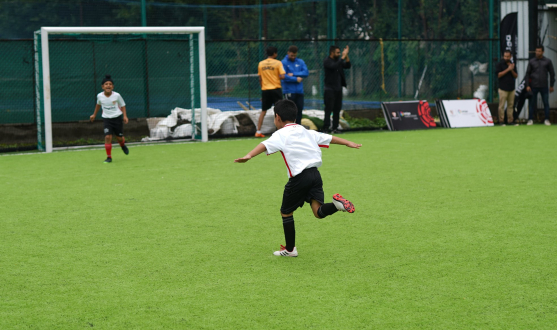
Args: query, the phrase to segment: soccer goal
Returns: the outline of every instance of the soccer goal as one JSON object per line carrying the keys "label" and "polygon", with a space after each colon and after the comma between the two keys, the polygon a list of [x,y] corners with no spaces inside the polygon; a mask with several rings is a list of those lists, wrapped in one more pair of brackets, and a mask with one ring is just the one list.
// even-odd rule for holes
{"label": "soccer goal", "polygon": [[95,122],[89,122],[89,116],[93,113],[96,102],[96,95],[101,92],[101,80],[108,74],[112,76],[115,91],[121,94],[126,104],[127,114],[130,122],[123,127],[127,141],[139,141],[142,136],[149,135],[148,122],[166,117],[176,108],[191,109],[191,118],[182,120],[182,124],[191,125],[191,136],[184,137],[204,142],[208,141],[207,120],[207,99],[204,27],[42,27],[35,35],[35,106],[39,149],[50,153],[56,147],[79,146],[101,143],[104,138],[100,112]]}

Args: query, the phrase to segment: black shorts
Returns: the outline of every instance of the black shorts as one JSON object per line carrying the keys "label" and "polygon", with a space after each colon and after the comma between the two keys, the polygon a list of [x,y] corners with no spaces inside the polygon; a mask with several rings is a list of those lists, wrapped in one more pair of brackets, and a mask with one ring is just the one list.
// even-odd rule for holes
{"label": "black shorts", "polygon": [[281,87],[277,89],[269,90],[262,90],[262,111],[266,111],[272,107],[277,101],[282,100],[283,96]]}
{"label": "black shorts", "polygon": [[107,135],[115,135],[119,137],[123,137],[123,115],[113,118],[103,118],[104,130],[105,137]]}
{"label": "black shorts", "polygon": [[313,199],[324,205],[324,196],[322,179],[317,168],[308,168],[303,171],[294,177],[290,178],[284,189],[282,204],[280,211],[284,214],[288,214],[294,211],[299,207],[302,207],[306,203],[311,203],[312,198]]}

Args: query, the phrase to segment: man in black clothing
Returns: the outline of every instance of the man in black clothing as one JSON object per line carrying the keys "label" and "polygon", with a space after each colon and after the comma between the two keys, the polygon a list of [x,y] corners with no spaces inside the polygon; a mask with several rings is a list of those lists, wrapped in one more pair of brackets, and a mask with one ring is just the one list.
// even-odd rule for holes
{"label": "man in black clothing", "polygon": [[498,63],[496,69],[496,73],[498,74],[499,86],[498,92],[499,96],[499,107],[498,111],[499,119],[499,124],[505,127],[504,118],[505,102],[507,105],[507,119],[508,123],[513,123],[513,111],[515,91],[515,81],[517,74],[514,63],[511,63],[511,52],[507,49],[504,53],[503,60]]}
{"label": "man in black clothing", "polygon": [[[537,108],[537,94],[540,93],[544,104],[545,116],[545,125],[551,125],[549,119],[549,93],[554,91],[555,77],[555,72],[551,60],[543,56],[544,51],[544,47],[540,45],[536,47],[535,53],[535,57],[529,60],[526,75],[526,88],[528,92],[532,92],[533,96],[530,102],[529,110],[529,120],[527,125],[532,125],[535,112]],[[548,90],[548,73],[550,78],[549,87],[549,92]]]}
{"label": "man in black clothing", "polygon": [[342,106],[342,88],[347,86],[343,69],[352,67],[348,56],[349,50],[348,46],[341,52],[339,46],[331,46],[329,50],[329,56],[324,60],[325,78],[325,89],[324,93],[325,113],[323,131],[328,133],[330,125],[330,115],[333,114],[333,119],[332,128],[334,133],[338,133],[337,129],[339,124],[339,117]]}

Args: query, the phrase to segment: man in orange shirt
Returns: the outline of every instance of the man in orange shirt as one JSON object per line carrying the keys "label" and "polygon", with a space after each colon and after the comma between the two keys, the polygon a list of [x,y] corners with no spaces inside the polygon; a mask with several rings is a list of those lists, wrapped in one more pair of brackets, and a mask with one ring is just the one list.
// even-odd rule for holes
{"label": "man in orange shirt", "polygon": [[282,95],[281,80],[284,79],[286,73],[284,69],[281,61],[276,60],[278,52],[276,47],[268,47],[266,51],[268,58],[260,62],[258,66],[258,71],[259,79],[262,91],[262,110],[258,122],[257,131],[255,135],[257,137],[265,137],[261,132],[262,123],[268,109],[270,109],[277,101],[282,100]]}

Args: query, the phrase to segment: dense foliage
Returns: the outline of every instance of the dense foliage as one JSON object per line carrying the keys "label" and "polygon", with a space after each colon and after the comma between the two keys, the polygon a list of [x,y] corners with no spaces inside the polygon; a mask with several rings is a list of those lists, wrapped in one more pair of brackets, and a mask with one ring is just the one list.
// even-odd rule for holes
{"label": "dense foliage", "polygon": [[[332,0],[146,0],[146,14],[147,26],[207,26],[208,37],[214,39],[258,39],[260,35],[266,39],[314,39],[332,37],[328,31]],[[0,38],[32,38],[32,32],[43,26],[141,26],[141,0],[115,0],[48,0],[7,0],[0,3]],[[465,39],[488,38],[489,25],[489,0],[402,0],[402,37],[414,39]],[[364,0],[336,0],[337,38],[398,38],[398,1]]]}

